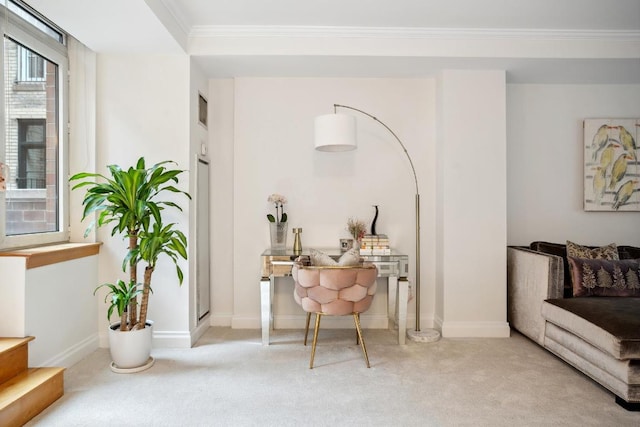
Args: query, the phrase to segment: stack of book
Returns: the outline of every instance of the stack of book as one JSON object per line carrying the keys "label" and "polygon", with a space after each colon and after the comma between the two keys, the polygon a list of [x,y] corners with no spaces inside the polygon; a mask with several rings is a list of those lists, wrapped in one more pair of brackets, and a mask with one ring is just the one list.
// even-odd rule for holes
{"label": "stack of book", "polygon": [[387,235],[383,234],[376,235],[366,235],[361,239],[360,255],[390,255],[391,251]]}

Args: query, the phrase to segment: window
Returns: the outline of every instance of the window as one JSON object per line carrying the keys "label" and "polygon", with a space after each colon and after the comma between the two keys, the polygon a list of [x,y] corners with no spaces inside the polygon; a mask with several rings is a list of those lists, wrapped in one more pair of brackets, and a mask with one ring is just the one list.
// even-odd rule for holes
{"label": "window", "polygon": [[5,178],[6,190],[0,193],[0,249],[57,242],[68,240],[66,197],[67,189],[66,176],[63,172],[66,168],[66,111],[67,105],[66,98],[67,54],[62,33],[19,1],[9,1],[7,9],[0,4],[0,26],[4,38],[3,48],[2,87],[0,108],[1,122],[0,161],[6,174]]}
{"label": "window", "polygon": [[36,188],[45,188],[46,176],[45,127],[46,123],[45,119],[17,119],[18,125],[18,167],[16,179],[17,189]]}
{"label": "window", "polygon": [[17,51],[18,55],[17,60],[18,75],[17,80],[19,82],[41,82],[45,81],[45,59],[28,49],[18,45]]}

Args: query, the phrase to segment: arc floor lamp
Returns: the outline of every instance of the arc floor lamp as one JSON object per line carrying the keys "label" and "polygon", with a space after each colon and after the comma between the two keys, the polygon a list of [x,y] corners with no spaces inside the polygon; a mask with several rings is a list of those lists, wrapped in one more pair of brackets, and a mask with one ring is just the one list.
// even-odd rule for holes
{"label": "arc floor lamp", "polygon": [[415,187],[415,236],[416,242],[415,253],[415,280],[416,318],[415,330],[407,332],[408,337],[414,341],[421,342],[437,341],[440,337],[440,333],[434,329],[421,330],[420,319],[420,200],[417,177],[414,164],[404,144],[392,129],[376,117],[360,109],[344,105],[334,104],[334,113],[320,116],[315,119],[315,149],[319,151],[337,152],[354,150],[357,146],[356,117],[352,115],[338,113],[336,109],[341,108],[356,111],[374,120],[388,130],[400,145],[407,157],[413,176]]}

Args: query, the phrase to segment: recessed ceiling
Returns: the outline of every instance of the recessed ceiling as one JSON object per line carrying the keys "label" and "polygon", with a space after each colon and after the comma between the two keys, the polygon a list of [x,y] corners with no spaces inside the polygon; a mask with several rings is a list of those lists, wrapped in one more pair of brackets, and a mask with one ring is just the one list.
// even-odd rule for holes
{"label": "recessed ceiling", "polygon": [[312,1],[290,0],[162,0],[165,5],[178,13],[185,26],[238,25],[389,27],[450,28],[507,28],[540,29],[608,30],[640,30],[640,2],[636,0],[418,0],[328,0]]}
{"label": "recessed ceiling", "polygon": [[[640,83],[640,0],[394,0],[325,0],[313,2],[296,0],[58,0],[26,0],[34,7],[66,31],[98,53],[186,53],[192,55],[208,77],[422,77],[431,75],[444,68],[505,69],[509,82],[554,83]],[[463,32],[469,30],[507,32],[528,31],[526,43],[534,43],[538,35],[553,32],[579,32],[585,43],[590,43],[588,35],[593,33],[614,41],[624,52],[577,55],[564,57],[551,49],[550,55],[495,54],[491,55],[423,54],[389,54],[385,52],[361,52],[313,51],[304,49],[305,32],[312,28],[320,38],[345,28],[364,30],[370,29],[395,31],[441,29]],[[209,45],[219,47],[223,42],[232,48],[213,52],[192,50],[194,34],[210,36]],[[281,31],[291,28],[301,33],[295,49],[288,47],[284,35],[272,36],[274,29]],[[355,46],[362,42],[360,35],[342,39],[338,37],[333,43]],[[253,52],[233,51],[233,46],[255,42]],[[276,46],[274,51],[259,51],[264,39]],[[249,28],[254,39],[239,33]],[[596,48],[600,41],[596,36],[591,42]],[[383,43],[403,43],[390,38]],[[230,42],[229,34],[241,34]]]}

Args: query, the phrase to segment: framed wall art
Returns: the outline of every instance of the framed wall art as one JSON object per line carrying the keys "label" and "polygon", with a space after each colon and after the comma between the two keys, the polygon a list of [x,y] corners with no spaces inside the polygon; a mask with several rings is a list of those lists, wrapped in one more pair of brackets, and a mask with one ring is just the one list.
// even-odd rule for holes
{"label": "framed wall art", "polygon": [[584,211],[640,211],[640,171],[638,139],[640,132],[640,118],[638,119],[586,119],[583,124],[584,136]]}

